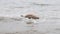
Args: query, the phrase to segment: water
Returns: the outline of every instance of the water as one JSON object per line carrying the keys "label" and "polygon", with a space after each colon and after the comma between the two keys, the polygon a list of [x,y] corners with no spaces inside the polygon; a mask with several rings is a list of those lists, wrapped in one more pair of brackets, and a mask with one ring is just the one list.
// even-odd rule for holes
{"label": "water", "polygon": [[4,34],[5,33],[9,33],[22,32],[26,32],[27,30],[31,30],[31,27],[27,27],[26,22],[25,24],[26,21],[21,18],[20,19],[20,15],[24,15],[25,14],[33,11],[40,17],[42,18],[36,21],[39,23],[35,25],[37,25],[37,27],[36,28],[38,32],[46,34],[60,34],[60,20],[59,22],[60,18],[60,0],[0,0],[0,32]]}

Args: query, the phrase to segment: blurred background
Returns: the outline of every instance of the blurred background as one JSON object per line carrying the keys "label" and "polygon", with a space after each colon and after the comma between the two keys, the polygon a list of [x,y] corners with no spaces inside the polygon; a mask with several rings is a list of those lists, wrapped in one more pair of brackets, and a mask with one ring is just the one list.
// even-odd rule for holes
{"label": "blurred background", "polygon": [[32,29],[30,27],[26,27],[26,23],[24,22],[27,22],[23,19],[25,18],[21,18],[20,20],[20,15],[24,15],[30,12],[34,12],[36,14],[40,17],[41,15],[41,19],[40,19],[36,22],[40,23],[36,26],[38,26],[37,29],[38,31],[43,33],[50,34],[59,34],[60,32],[60,0],[0,0],[0,32],[6,32],[4,33],[9,32],[7,33],[12,32],[18,32],[22,31],[20,32],[25,31]]}

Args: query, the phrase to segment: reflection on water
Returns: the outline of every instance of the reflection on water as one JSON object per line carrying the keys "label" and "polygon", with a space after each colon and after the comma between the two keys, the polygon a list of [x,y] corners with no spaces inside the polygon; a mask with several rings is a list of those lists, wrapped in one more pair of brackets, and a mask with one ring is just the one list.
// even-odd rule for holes
{"label": "reflection on water", "polygon": [[[28,33],[28,34],[31,33],[32,34],[38,33],[39,34],[41,33],[42,34],[52,33],[55,34],[55,33],[58,34],[60,30],[60,28],[59,28],[60,26],[58,24],[52,24],[53,22],[51,24],[49,24],[47,22],[44,22],[44,23],[43,22],[41,23],[41,22],[39,22],[40,20],[38,21],[39,23],[38,23],[38,25],[36,24],[36,25],[39,26],[37,27],[37,31],[34,32],[34,31],[31,31],[31,27],[28,26],[26,23],[26,20],[23,20],[23,18],[10,18],[10,17],[0,17],[0,32],[3,32],[4,34],[6,33],[6,34],[17,34],[18,31],[18,34],[20,34],[21,33],[21,34],[27,34]],[[22,33],[23,31],[24,33]],[[4,33],[4,32],[6,32]],[[28,33],[28,32],[30,32]],[[56,32],[54,33],[54,32]],[[57,28],[57,29],[56,28]]]}

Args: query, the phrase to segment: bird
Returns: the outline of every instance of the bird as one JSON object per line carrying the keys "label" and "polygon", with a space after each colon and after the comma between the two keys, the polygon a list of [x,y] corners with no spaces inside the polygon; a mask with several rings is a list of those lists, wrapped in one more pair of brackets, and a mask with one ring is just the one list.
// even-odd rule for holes
{"label": "bird", "polygon": [[27,14],[25,17],[25,18],[32,19],[38,19],[40,18],[36,16],[31,14]]}

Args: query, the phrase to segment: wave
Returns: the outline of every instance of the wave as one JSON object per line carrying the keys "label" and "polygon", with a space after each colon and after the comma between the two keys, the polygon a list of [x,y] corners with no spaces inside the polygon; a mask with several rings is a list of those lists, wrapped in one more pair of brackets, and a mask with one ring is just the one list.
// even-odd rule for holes
{"label": "wave", "polygon": [[3,21],[3,22],[12,21],[21,21],[22,19],[23,18],[19,18],[9,17],[0,17],[0,22]]}

